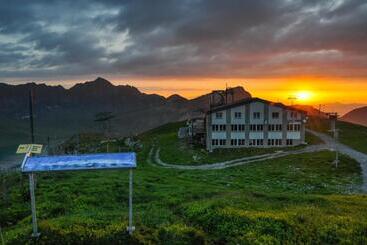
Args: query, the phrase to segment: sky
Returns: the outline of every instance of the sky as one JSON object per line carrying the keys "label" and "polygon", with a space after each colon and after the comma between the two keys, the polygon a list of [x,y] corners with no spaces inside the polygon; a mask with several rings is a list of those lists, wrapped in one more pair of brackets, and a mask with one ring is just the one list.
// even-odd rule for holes
{"label": "sky", "polygon": [[176,93],[192,98],[215,89],[222,89],[228,86],[243,86],[255,96],[277,101],[290,103],[289,97],[296,97],[300,103],[317,104],[328,103],[367,104],[367,0],[337,0],[333,1],[297,0],[227,0],[159,0],[155,1],[125,0],[71,0],[31,0],[0,0],[0,82],[16,84],[32,81],[63,85],[69,87],[78,82],[95,79],[98,75],[118,84],[131,84],[148,93],[157,93],[166,96]]}

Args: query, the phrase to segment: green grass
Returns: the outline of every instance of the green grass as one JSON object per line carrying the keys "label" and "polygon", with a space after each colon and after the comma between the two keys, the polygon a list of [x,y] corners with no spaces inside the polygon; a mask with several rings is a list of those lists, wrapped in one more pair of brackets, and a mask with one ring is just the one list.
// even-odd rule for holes
{"label": "green grass", "polygon": [[[347,145],[356,150],[367,154],[367,127],[346,122],[338,121],[336,126],[339,130],[339,141],[344,144]],[[330,131],[330,124],[329,120],[316,118],[311,117],[308,122],[307,127],[314,130],[332,135]]]}
{"label": "green grass", "polygon": [[[189,165],[221,162],[239,158],[276,152],[277,151],[286,151],[300,149],[306,146],[285,147],[269,148],[255,148],[257,147],[249,148],[225,149],[216,149],[210,153],[204,149],[205,147],[198,145],[189,145],[185,139],[178,140],[177,133],[177,128],[184,125],[182,123],[172,123],[161,127],[154,130],[154,142],[160,146],[160,157],[162,161],[173,164],[180,164]],[[316,144],[321,144],[322,142],[319,138],[306,132],[306,141],[309,145]]]}
{"label": "green grass", "polygon": [[[274,160],[254,163],[243,166],[221,170],[199,171],[188,171],[160,168],[146,162],[151,145],[164,134],[168,134],[179,125],[172,124],[149,132],[140,137],[143,147],[138,154],[138,165],[134,177],[134,215],[136,230],[131,238],[126,233],[128,193],[128,173],[124,171],[107,171],[50,173],[38,174],[36,194],[40,230],[42,234],[38,242],[42,244],[104,244],[108,243],[133,244],[302,244],[335,244],[339,243],[362,244],[367,243],[367,196],[358,194],[361,181],[361,169],[355,161],[343,156],[337,169],[332,163],[334,156],[329,152],[295,155]],[[6,242],[10,244],[21,244],[30,243],[31,223],[27,177],[17,173],[1,175],[0,223]]]}
{"label": "green grass", "polygon": [[339,137],[341,142],[361,152],[367,153],[367,127],[349,123],[343,122],[339,122],[338,121],[337,126],[340,130]]}

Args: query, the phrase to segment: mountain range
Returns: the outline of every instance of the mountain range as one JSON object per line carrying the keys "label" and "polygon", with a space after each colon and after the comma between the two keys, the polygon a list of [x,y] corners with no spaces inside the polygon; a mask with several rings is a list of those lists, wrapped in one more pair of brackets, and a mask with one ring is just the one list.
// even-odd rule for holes
{"label": "mountain range", "polygon": [[[16,127],[23,133],[24,137],[29,134],[28,124],[29,112],[29,93],[33,90],[36,139],[43,141],[48,137],[58,138],[65,137],[77,132],[94,131],[100,127],[95,119],[98,113],[107,112],[114,115],[110,127],[111,134],[122,135],[129,135],[138,133],[161,125],[170,122],[182,120],[200,114],[209,109],[210,93],[190,100],[176,94],[172,95],[167,98],[156,94],[147,94],[143,93],[133,86],[125,85],[114,85],[103,78],[99,77],[93,81],[79,83],[68,89],[61,86],[49,86],[45,84],[30,83],[19,85],[11,85],[0,82],[0,133],[7,134],[11,124],[12,128]],[[242,86],[229,89],[235,100],[252,97]]]}
{"label": "mountain range", "polygon": [[[200,115],[209,109],[211,94],[205,94],[193,99],[187,99],[177,94],[172,95],[166,98],[156,94],[147,94],[143,93],[133,86],[125,85],[114,85],[106,79],[99,77],[97,79],[77,84],[68,89],[61,86],[51,86],[44,84],[29,83],[20,85],[12,85],[0,82],[0,147],[29,142],[29,93],[33,90],[36,141],[45,143],[47,138],[63,140],[73,134],[80,132],[102,130],[100,124],[96,120],[96,115],[107,112],[113,115],[110,124],[110,134],[123,136],[136,134],[169,122],[184,120],[188,118]],[[342,119],[349,122],[367,125],[367,107],[363,107],[346,114]],[[252,97],[243,87],[235,87],[228,90],[233,101]],[[320,116],[320,112],[313,107],[300,105],[295,107],[305,110],[311,115]]]}

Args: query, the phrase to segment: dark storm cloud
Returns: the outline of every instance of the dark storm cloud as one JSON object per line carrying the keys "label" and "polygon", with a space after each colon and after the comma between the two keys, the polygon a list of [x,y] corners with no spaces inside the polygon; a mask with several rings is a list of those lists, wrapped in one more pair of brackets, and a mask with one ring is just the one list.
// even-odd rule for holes
{"label": "dark storm cloud", "polygon": [[85,75],[98,73],[149,76],[259,77],[293,75],[325,75],[366,77],[367,42],[367,5],[365,1],[346,0],[332,1],[268,0],[248,1],[195,0],[129,1],[13,1],[0,2],[0,78],[43,77],[47,79],[72,75]]}

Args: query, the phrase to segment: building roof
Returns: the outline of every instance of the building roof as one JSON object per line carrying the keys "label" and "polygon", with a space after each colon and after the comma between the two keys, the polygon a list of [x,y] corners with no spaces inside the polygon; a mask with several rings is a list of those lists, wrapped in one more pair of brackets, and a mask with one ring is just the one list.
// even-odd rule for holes
{"label": "building roof", "polygon": [[215,112],[220,111],[231,108],[243,105],[252,103],[253,102],[261,102],[266,104],[283,108],[288,110],[297,111],[304,114],[307,114],[307,112],[303,110],[298,109],[291,106],[288,106],[281,103],[278,103],[266,100],[259,98],[246,98],[248,99],[241,100],[231,104],[228,104],[220,106],[211,109],[206,113],[209,114]]}

